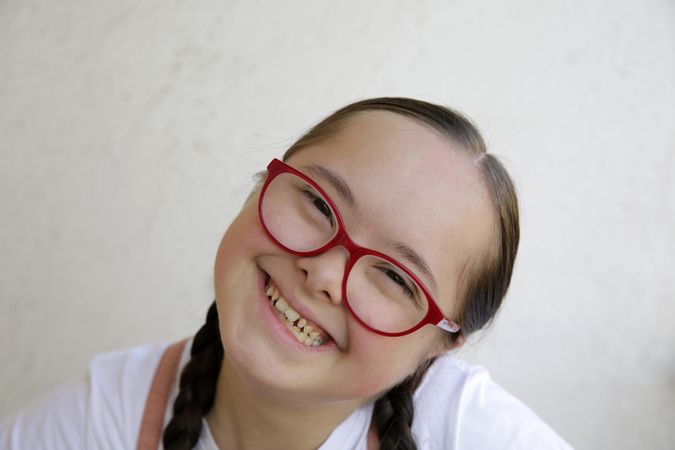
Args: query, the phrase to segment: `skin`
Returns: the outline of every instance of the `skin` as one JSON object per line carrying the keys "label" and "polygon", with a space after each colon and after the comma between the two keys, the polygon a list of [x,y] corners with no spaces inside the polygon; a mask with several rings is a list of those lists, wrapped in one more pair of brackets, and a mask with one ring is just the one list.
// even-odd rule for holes
{"label": "skin", "polygon": [[[215,262],[215,291],[225,356],[219,377],[214,405],[206,420],[219,448],[261,449],[268,448],[286,449],[317,448],[349,414],[413,373],[423,361],[449,349],[447,333],[430,324],[411,334],[394,338],[381,336],[365,329],[349,314],[341,299],[341,283],[348,255],[344,248],[336,247],[314,257],[299,257],[285,252],[270,240],[260,225],[257,213],[258,192],[248,200],[222,239]],[[332,138],[294,154],[286,163],[298,169],[314,163],[338,173],[350,187],[360,207],[355,212],[327,181],[307,172],[334,200],[354,241],[405,261],[387,241],[401,241],[424,257],[438,283],[437,303],[449,318],[457,317],[458,275],[463,265],[493,239],[493,216],[488,196],[477,169],[457,145],[424,124],[391,112],[362,112],[350,119],[347,126]],[[288,344],[261,317],[259,285],[262,271],[269,274],[282,291],[309,312],[318,324],[333,336],[337,345],[320,351],[306,351]]]}

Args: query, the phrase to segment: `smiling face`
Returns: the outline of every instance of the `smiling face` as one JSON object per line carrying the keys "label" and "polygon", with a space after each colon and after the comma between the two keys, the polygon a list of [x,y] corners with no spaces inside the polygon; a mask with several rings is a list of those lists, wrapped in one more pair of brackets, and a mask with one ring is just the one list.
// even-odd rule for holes
{"label": "smiling face", "polygon": [[[232,364],[253,388],[307,402],[345,402],[355,407],[380,394],[413,373],[422,362],[447,348],[447,333],[430,324],[403,337],[386,337],[367,330],[349,313],[342,298],[342,281],[349,254],[344,247],[338,246],[311,257],[296,256],[275,245],[262,228],[257,211],[259,191],[247,202],[222,239],[215,263],[215,288],[222,340],[226,356],[225,364]],[[488,196],[477,170],[456,144],[419,122],[393,113],[372,111],[358,114],[349,119],[346,126],[334,136],[294,153],[286,162],[318,183],[335,203],[350,237],[358,244],[383,253],[405,264],[426,286],[437,285],[435,300],[445,315],[452,319],[457,317],[458,276],[466,263],[493,241],[493,216]],[[330,337],[327,343],[313,346],[300,343],[287,327],[264,291],[271,284],[291,308]],[[413,250],[428,266],[430,274],[425,274],[410,262],[405,247]],[[331,179],[329,172],[341,178],[353,196],[351,203]]]}

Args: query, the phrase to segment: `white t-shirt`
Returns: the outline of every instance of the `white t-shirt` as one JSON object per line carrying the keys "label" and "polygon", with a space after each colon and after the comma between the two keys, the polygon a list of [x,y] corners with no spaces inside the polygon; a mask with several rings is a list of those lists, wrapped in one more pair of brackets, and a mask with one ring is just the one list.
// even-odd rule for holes
{"label": "white t-shirt", "polygon": [[[57,450],[65,449],[110,450],[135,449],[146,400],[155,371],[163,352],[169,343],[148,345],[95,356],[90,363],[88,376],[84,381],[68,383],[0,424],[0,450]],[[488,450],[523,449],[566,450],[572,448],[527,407],[492,381],[485,369],[446,355],[439,358],[429,370],[414,396],[415,412],[412,431],[420,450]],[[319,450],[365,450],[372,411],[372,404],[355,411],[333,431]],[[218,450],[204,419],[202,432],[195,450]],[[170,420],[173,401],[178,393],[178,381],[176,377],[169,399],[164,424]],[[179,366],[187,364],[191,342],[187,342]]]}

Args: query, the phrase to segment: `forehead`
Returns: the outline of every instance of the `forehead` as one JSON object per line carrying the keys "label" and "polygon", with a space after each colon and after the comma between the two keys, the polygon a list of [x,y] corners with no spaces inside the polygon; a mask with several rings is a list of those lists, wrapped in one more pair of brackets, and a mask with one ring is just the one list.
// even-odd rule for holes
{"label": "forehead", "polygon": [[343,129],[329,139],[301,150],[287,161],[298,168],[311,165],[322,166],[334,172],[344,179],[353,193],[359,210],[352,211],[326,181],[315,174],[309,174],[326,189],[336,202],[352,236],[359,244],[380,249],[389,242],[398,241],[412,248],[427,261],[438,282],[440,297],[454,298],[457,274],[469,257],[481,249],[491,233],[491,212],[488,199],[477,169],[459,146],[428,126],[403,116],[387,112],[366,112],[351,118]]}

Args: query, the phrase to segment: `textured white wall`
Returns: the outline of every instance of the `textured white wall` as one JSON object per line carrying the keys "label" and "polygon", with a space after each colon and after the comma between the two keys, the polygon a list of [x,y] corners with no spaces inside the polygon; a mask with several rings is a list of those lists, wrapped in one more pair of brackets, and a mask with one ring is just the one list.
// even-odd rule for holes
{"label": "textured white wall", "polygon": [[672,1],[394,1],[300,2],[70,1],[0,0],[0,397],[0,417],[65,380],[81,377],[92,354],[146,342],[183,337],[196,331],[212,298],[211,268],[219,238],[246,195],[252,175],[322,115],[354,99],[383,95],[407,95],[444,103],[468,112],[482,128],[493,151],[504,159],[521,192],[523,238],[513,286],[495,326],[462,354],[487,366],[498,381],[531,406],[578,449],[672,449],[675,441],[675,275],[675,7]]}

